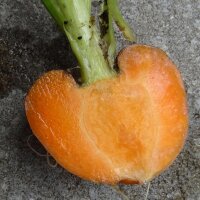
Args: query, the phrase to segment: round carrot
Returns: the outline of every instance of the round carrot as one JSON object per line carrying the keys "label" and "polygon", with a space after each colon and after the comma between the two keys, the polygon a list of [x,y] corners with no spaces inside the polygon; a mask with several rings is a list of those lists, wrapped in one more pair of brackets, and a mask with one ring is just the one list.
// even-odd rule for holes
{"label": "round carrot", "polygon": [[[38,79],[27,95],[25,104],[27,117],[33,132],[51,155],[55,158],[58,163],[70,172],[88,180],[104,183],[115,184],[120,182],[127,183],[143,183],[150,180],[169,166],[175,159],[183,146],[187,134],[188,124],[188,118],[186,96],[180,74],[176,67],[163,51],[153,47],[142,45],[133,45],[124,49],[117,58],[118,64],[120,70],[118,74],[110,67],[114,53],[109,54],[107,61],[102,57],[101,48],[96,45],[97,58],[93,54],[93,42],[96,46],[95,39],[88,48],[87,42],[93,40],[90,38],[79,45],[80,37],[72,40],[73,27],[65,31],[71,43],[73,49],[79,60],[82,70],[82,75],[84,82],[83,86],[79,86],[70,75],[63,71],[56,70],[48,72]],[[109,0],[107,5],[102,12],[109,11],[112,13],[117,13],[116,7],[109,7]],[[73,1],[64,0],[61,2],[68,2],[67,9],[77,8]],[[107,40],[107,52],[110,52],[109,48],[114,46],[111,40]],[[92,66],[88,69],[88,64],[94,64],[95,59],[100,68]],[[111,30],[110,26],[107,37],[112,36]],[[62,13],[66,14],[65,18],[73,16],[65,13],[65,8]],[[52,4],[63,10],[57,4]],[[87,36],[81,34],[82,39]],[[84,46],[85,49],[77,49]],[[84,60],[81,56],[85,55]],[[68,32],[72,29],[72,33]]]}

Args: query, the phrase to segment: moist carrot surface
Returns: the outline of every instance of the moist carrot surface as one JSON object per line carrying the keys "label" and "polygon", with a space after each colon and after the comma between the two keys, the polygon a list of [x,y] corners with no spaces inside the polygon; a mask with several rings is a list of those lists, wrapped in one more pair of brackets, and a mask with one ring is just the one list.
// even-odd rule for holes
{"label": "moist carrot surface", "polygon": [[37,137],[47,150],[56,160],[59,164],[72,173],[90,181],[114,184],[121,182],[129,183],[134,182],[142,183],[150,180],[170,165],[175,159],[179,153],[184,143],[187,134],[188,124],[188,118],[186,96],[180,75],[176,67],[162,50],[148,46],[142,45],[132,45],[123,50],[118,57],[118,63],[120,70],[119,74],[111,78],[97,81],[89,86],[82,87],[78,86],[72,77],[64,71],[56,70],[48,72],[38,79],[27,95],[25,104],[27,117],[32,130]]}

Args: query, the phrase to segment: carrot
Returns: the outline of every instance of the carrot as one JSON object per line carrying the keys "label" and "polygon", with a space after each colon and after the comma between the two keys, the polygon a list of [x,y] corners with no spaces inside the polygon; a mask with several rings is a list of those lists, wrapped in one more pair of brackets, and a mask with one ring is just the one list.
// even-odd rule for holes
{"label": "carrot", "polygon": [[[115,49],[115,43],[114,34],[111,22],[116,21],[120,27],[124,27],[123,31],[126,38],[133,40],[134,36],[123,19],[118,9],[116,0],[106,1],[102,6],[100,27],[103,34],[104,24],[109,23],[103,36],[99,35],[90,17],[90,8],[91,2],[87,0],[44,0],[43,2],[66,34],[71,44],[72,48],[80,63],[83,85],[78,85],[72,77],[64,71],[56,70],[48,72],[38,79],[29,91],[25,102],[26,114],[33,132],[39,140],[60,165],[72,173],[84,179],[96,182],[112,184],[116,184],[120,182],[128,184],[133,183],[143,183],[152,179],[168,167],[175,159],[183,147],[188,127],[188,117],[186,95],[179,71],[166,54],[161,49],[143,45],[132,45],[124,49],[117,58],[119,70],[118,74],[113,68]],[[104,47],[101,46],[99,41],[104,42]],[[80,9],[80,13],[74,12]],[[102,17],[107,14],[107,18]],[[107,56],[105,59],[105,51]]]}

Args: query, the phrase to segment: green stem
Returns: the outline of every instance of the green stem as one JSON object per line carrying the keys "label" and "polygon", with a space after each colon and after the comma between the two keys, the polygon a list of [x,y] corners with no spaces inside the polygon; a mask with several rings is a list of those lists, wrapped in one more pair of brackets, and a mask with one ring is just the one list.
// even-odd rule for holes
{"label": "green stem", "polygon": [[100,28],[101,36],[102,48],[105,56],[103,56],[107,59],[110,66],[114,66],[114,62],[116,53],[116,42],[113,25],[113,18],[111,12],[109,12],[107,1],[104,1],[101,6],[101,11],[99,15]]}
{"label": "green stem", "polygon": [[130,41],[134,42],[136,41],[136,37],[134,33],[131,29],[128,24],[124,19],[121,13],[119,8],[118,1],[116,0],[107,0],[108,2],[108,7],[112,15],[114,20],[119,28],[122,32],[125,38]]}
{"label": "green stem", "polygon": [[113,67],[116,54],[116,42],[113,25],[113,22],[115,22],[123,34],[126,39],[132,42],[136,42],[136,38],[133,32],[129,26],[124,19],[119,9],[118,1],[116,0],[104,0],[104,1],[101,5],[101,11],[99,17],[100,25],[101,37],[103,45],[103,50],[110,65]]}
{"label": "green stem", "polygon": [[[123,31],[127,37],[127,38],[131,38],[130,30],[128,26],[123,19],[119,11],[118,6],[116,0],[107,0],[108,27],[108,32],[105,37],[101,38],[99,33],[95,25],[94,17],[91,17],[91,0],[42,0],[43,3],[58,24],[63,30],[68,38],[71,45],[72,49],[78,60],[80,65],[83,84],[87,85],[99,80],[112,77],[116,74],[113,68],[116,49],[116,43],[114,35],[113,21],[116,21],[118,25],[123,26]],[[102,40],[107,44],[106,50],[102,48]]]}
{"label": "green stem", "polygon": [[42,0],[43,3],[48,11],[52,16],[57,23],[60,27],[62,30],[63,28],[63,21],[64,17],[61,11],[59,6],[57,4],[57,0]]}

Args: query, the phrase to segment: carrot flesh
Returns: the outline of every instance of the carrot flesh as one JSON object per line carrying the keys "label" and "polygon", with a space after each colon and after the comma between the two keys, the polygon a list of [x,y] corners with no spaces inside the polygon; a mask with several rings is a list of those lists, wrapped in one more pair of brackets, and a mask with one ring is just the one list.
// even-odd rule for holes
{"label": "carrot flesh", "polygon": [[57,70],[51,71],[42,76],[33,86],[26,97],[26,114],[30,125],[34,133],[47,150],[56,160],[59,164],[72,173],[88,180],[104,183],[115,184],[119,182],[130,183],[142,183],[150,180],[157,175],[171,164],[177,156],[182,148],[187,134],[188,124],[188,118],[186,96],[180,75],[176,67],[162,50],[148,46],[142,45],[132,45],[122,51],[118,58],[120,73],[115,77],[98,81],[86,87],[79,87],[75,82],[71,76],[62,71]]}

